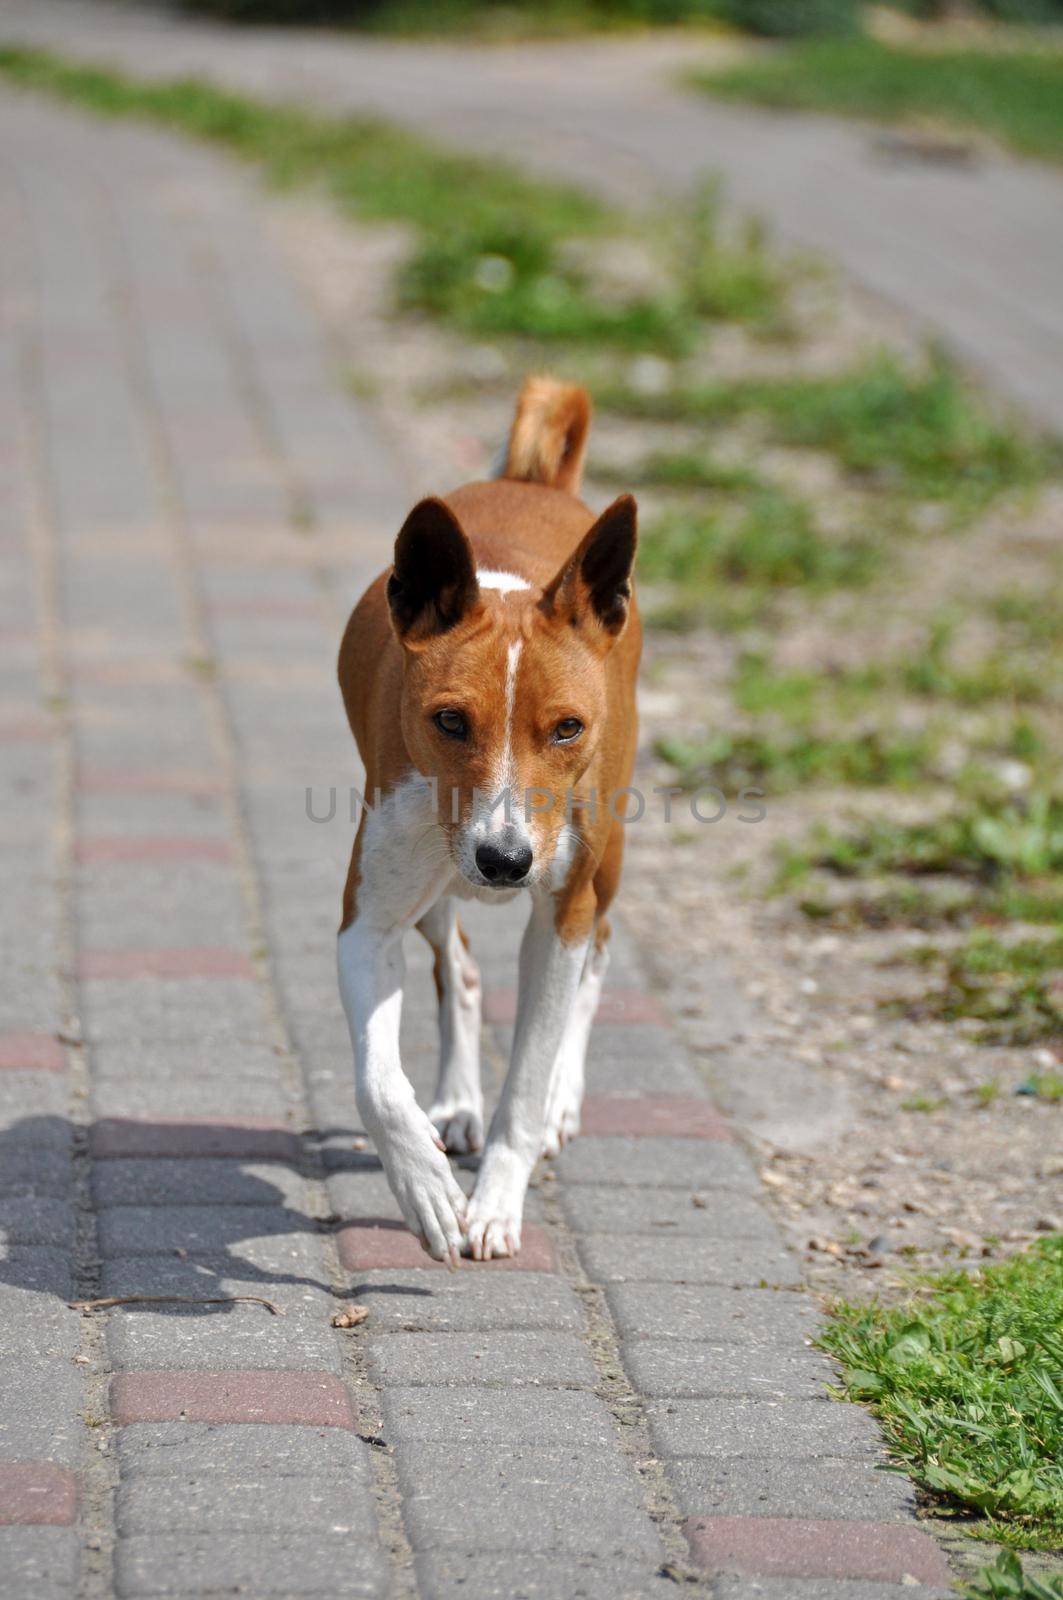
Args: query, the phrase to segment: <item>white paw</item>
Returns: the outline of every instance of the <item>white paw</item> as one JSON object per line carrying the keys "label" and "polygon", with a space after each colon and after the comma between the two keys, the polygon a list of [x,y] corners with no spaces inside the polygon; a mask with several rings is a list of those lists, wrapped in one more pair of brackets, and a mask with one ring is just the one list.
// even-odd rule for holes
{"label": "white paw", "polygon": [[483,1144],[483,1115],[482,1106],[448,1101],[435,1103],[430,1109],[428,1115],[447,1152],[452,1155],[470,1154],[479,1151]]}
{"label": "white paw", "polygon": [[496,1258],[512,1257],[519,1253],[521,1242],[521,1215],[481,1215],[477,1211],[473,1200],[466,1220],[464,1252],[479,1261],[486,1261]]}
{"label": "white paw", "polygon": [[466,1197],[455,1180],[434,1128],[423,1112],[417,1108],[400,1131],[375,1141],[390,1185],[408,1226],[432,1257],[455,1267],[461,1252],[467,1204]]}
{"label": "white paw", "polygon": [[570,1142],[579,1132],[582,1095],[574,1091],[571,1085],[561,1084],[551,1096],[548,1107],[541,1150],[542,1156],[551,1159],[557,1157],[566,1143]]}

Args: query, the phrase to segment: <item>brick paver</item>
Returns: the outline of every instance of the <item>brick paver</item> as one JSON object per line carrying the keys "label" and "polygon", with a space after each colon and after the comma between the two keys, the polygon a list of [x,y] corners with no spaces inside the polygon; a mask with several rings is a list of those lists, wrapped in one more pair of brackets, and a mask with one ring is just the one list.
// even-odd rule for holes
{"label": "brick paver", "polygon": [[[351,827],[307,818],[306,785],[348,781],[353,757],[334,686],[333,655],[346,604],[382,563],[413,487],[329,369],[319,331],[274,251],[251,181],[212,155],[148,131],[89,121],[5,92],[0,99],[1,354],[0,635],[14,643],[3,659],[0,936],[11,976],[0,1003],[0,1387],[0,1574],[29,1595],[96,1594],[145,1595],[642,1596],[672,1590],[678,1572],[692,1592],[847,1594],[851,1578],[873,1594],[946,1581],[936,1547],[913,1524],[905,1485],[876,1470],[880,1452],[868,1418],[825,1398],[826,1363],[810,1348],[816,1317],[760,1193],[754,1168],[703,1090],[623,928],[591,1058],[584,1134],[532,1191],[521,1260],[442,1271],[406,1232],[354,1110],[348,1047],[333,980],[333,929]],[[516,922],[473,906],[469,932],[485,973],[487,1062],[501,1061],[511,1029]],[[403,1022],[408,1070],[422,1099],[431,1093],[436,1033],[427,952],[417,942]],[[370,1312],[357,1330],[333,1329],[333,1313],[352,1301]],[[67,1302],[102,1296],[125,1303],[81,1316]]]}

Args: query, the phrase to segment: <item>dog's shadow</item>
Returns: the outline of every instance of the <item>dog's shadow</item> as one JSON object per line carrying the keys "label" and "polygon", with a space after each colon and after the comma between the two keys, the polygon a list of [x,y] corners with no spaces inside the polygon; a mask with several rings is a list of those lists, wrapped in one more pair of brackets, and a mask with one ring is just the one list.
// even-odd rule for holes
{"label": "dog's shadow", "polygon": [[[401,1221],[346,1208],[349,1213],[319,1217],[292,1204],[290,1174],[311,1180],[326,1172],[382,1174],[378,1158],[357,1146],[364,1142],[359,1129],[331,1127],[273,1141],[258,1139],[245,1127],[222,1121],[178,1123],[106,1119],[84,1127],[56,1114],[21,1118],[0,1131],[0,1237],[7,1246],[0,1254],[0,1283],[70,1304],[85,1287],[74,1271],[77,1204],[86,1183],[101,1233],[102,1279],[93,1295],[118,1295],[127,1311],[185,1317],[228,1315],[240,1307],[239,1293],[275,1302],[276,1290],[304,1288],[347,1303],[380,1296],[433,1297],[433,1287],[386,1281],[358,1282],[363,1273],[342,1274],[349,1282],[336,1284],[326,1273],[257,1263],[254,1254],[270,1257],[269,1240],[318,1238],[351,1225],[406,1232]],[[202,1159],[214,1173],[223,1161],[226,1179],[217,1198],[205,1181],[202,1193],[196,1192],[196,1163]],[[114,1153],[115,1133],[127,1128],[135,1133],[127,1153]],[[153,1229],[153,1219],[165,1215],[179,1224],[171,1237]],[[182,1212],[187,1213],[187,1234],[181,1228]],[[178,1161],[182,1182],[174,1184]]]}

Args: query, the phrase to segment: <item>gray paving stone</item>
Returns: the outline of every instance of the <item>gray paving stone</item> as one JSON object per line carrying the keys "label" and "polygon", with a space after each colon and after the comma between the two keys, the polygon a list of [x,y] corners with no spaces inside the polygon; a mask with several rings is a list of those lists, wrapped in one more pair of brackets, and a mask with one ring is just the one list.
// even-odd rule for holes
{"label": "gray paving stone", "polygon": [[183,1206],[114,1206],[100,1213],[98,1231],[101,1255],[108,1256],[168,1254],[180,1248],[192,1254],[212,1254],[232,1240],[284,1238],[294,1235],[320,1234],[315,1222],[307,1215],[285,1207],[187,1205]]}
{"label": "gray paving stone", "polygon": [[[0,1160],[0,1199],[43,1197],[64,1199],[69,1196],[71,1185],[71,1166],[65,1150],[22,1146],[4,1150]],[[4,1135],[0,1133],[0,1146]]]}
{"label": "gray paving stone", "polygon": [[66,1527],[0,1526],[0,1581],[6,1594],[13,1600],[30,1597],[34,1600],[69,1600],[76,1590],[79,1561],[79,1544],[76,1529]]}
{"label": "gray paving stone", "polygon": [[730,1341],[790,1346],[815,1335],[817,1324],[814,1306],[806,1296],[785,1291],[751,1289],[745,1290],[693,1285],[647,1285],[627,1284],[608,1287],[607,1294],[622,1339],[659,1338]]}
{"label": "gray paving stone", "polygon": [[631,1024],[609,1026],[598,1023],[592,1031],[588,1051],[586,1071],[587,1091],[592,1094],[639,1093],[656,1094],[704,1093],[703,1081],[688,1059],[674,1034],[655,1025]]}
{"label": "gray paving stone", "polygon": [[116,1449],[123,1478],[215,1474],[221,1482],[235,1476],[296,1479],[337,1476],[365,1486],[371,1480],[370,1449],[355,1433],[344,1429],[265,1424],[254,1425],[166,1422],[128,1424],[116,1432]]}
{"label": "gray paving stone", "polygon": [[0,1366],[0,1394],[5,1395],[0,1411],[0,1460],[51,1460],[67,1466],[76,1465],[82,1446],[80,1412],[84,1397],[82,1369],[73,1366],[66,1360],[24,1353]]}
{"label": "gray paving stone", "polygon": [[245,978],[144,979],[137,980],[93,979],[80,986],[86,1035],[92,1043],[135,1045],[143,1042],[193,1040],[219,1048],[224,1044],[255,1044],[268,1047],[274,1042],[257,983]]}
{"label": "gray paving stone", "polygon": [[0,1125],[3,1129],[4,1152],[22,1147],[33,1148],[69,1149],[72,1133],[68,1117],[69,1085],[63,1073],[5,1071],[0,1074]]}
{"label": "gray paving stone", "polygon": [[23,1290],[35,1296],[54,1296],[64,1302],[72,1297],[72,1282],[69,1256],[66,1252],[48,1248],[11,1247],[0,1262],[0,1282],[9,1290]]}
{"label": "gray paving stone", "polygon": [[94,1045],[90,1054],[93,1083],[116,1079],[162,1082],[223,1078],[228,1082],[240,1082],[240,1095],[251,1093],[250,1085],[260,1081],[274,1085],[284,1072],[282,1058],[273,1044],[259,1044],[230,1040],[191,1038],[122,1040]]}
{"label": "gray paving stone", "polygon": [[279,1075],[272,1082],[257,1078],[250,1085],[246,1080],[230,1079],[223,1075],[213,1078],[182,1078],[171,1080],[110,1077],[95,1083],[92,1090],[92,1109],[97,1118],[170,1119],[211,1117],[221,1123],[249,1112],[282,1123],[292,1108],[291,1098]]}
{"label": "gray paving stone", "polygon": [[677,1458],[668,1462],[667,1473],[679,1507],[687,1515],[785,1516],[853,1520],[886,1520],[908,1517],[914,1512],[914,1497],[907,1479],[868,1461],[828,1458],[810,1459],[796,1455],[792,1457]]}
{"label": "gray paving stone", "polygon": [[[328,1304],[320,1304],[317,1315],[294,1316],[289,1308],[281,1317],[257,1305],[239,1304],[232,1306],[204,1306],[200,1312],[185,1306],[138,1307],[115,1311],[108,1319],[106,1336],[108,1353],[114,1369],[233,1369],[256,1370],[303,1368],[333,1372],[342,1371],[339,1347],[330,1324]],[[265,1298],[270,1298],[268,1285],[261,1285]]]}
{"label": "gray paving stone", "polygon": [[597,1282],[678,1282],[729,1285],[733,1287],[796,1286],[802,1281],[797,1258],[784,1248],[780,1239],[759,1241],[725,1238],[701,1238],[693,1243],[687,1238],[638,1236],[627,1238],[618,1233],[605,1235],[584,1235],[577,1240],[580,1257],[589,1276]]}
{"label": "gray paving stone", "polygon": [[835,1374],[832,1365],[818,1352],[798,1346],[714,1342],[673,1339],[638,1339],[624,1342],[621,1348],[624,1365],[636,1390],[649,1398],[734,1396],[751,1395],[769,1399],[824,1399]]}
{"label": "gray paving stone", "polygon": [[[558,1162],[559,1175],[566,1183],[678,1189],[686,1192],[719,1189],[750,1194],[759,1193],[759,1182],[746,1154],[737,1145],[727,1141],[665,1137],[599,1137],[583,1135],[563,1151]],[[712,1194],[706,1196],[710,1207],[713,1203]]]}
{"label": "gray paving stone", "polygon": [[582,1332],[583,1314],[579,1300],[565,1283],[552,1274],[459,1267],[453,1274],[430,1269],[376,1270],[358,1273],[351,1297],[370,1307],[370,1323],[374,1334],[393,1331],[442,1332],[554,1329]]}
{"label": "gray paving stone", "polygon": [[313,1315],[318,1306],[323,1314],[334,1307],[334,1299],[316,1241],[292,1239],[249,1241],[233,1241],[232,1252],[182,1258],[175,1255],[121,1257],[104,1261],[102,1272],[103,1293],[114,1295],[145,1294],[181,1294],[199,1298],[213,1294],[251,1294],[264,1296],[294,1315]]}
{"label": "gray paving stone", "polygon": [[120,1540],[115,1553],[116,1592],[121,1597],[243,1592],[258,1596],[296,1596],[324,1594],[340,1597],[382,1597],[388,1593],[389,1581],[383,1556],[375,1545],[361,1545],[345,1533],[278,1534],[186,1531],[179,1533],[149,1533],[132,1535]]}
{"label": "gray paving stone", "polygon": [[80,833],[86,837],[114,836],[143,838],[161,836],[207,838],[227,838],[231,829],[222,797],[209,794],[162,793],[128,791],[83,792],[76,797],[76,815]]}
{"label": "gray paving stone", "polygon": [[81,1315],[68,1308],[63,1299],[14,1287],[6,1281],[8,1263],[3,1261],[0,1265],[0,1366],[31,1358],[50,1358],[69,1361],[78,1353],[81,1340]]}
{"label": "gray paving stone", "polygon": [[203,946],[243,949],[247,936],[247,914],[235,868],[227,863],[185,861],[163,864],[98,862],[81,868],[76,900],[79,943],[83,950],[114,948],[116,930],[120,930],[123,948],[181,948]]}
{"label": "gray paving stone", "polygon": [[650,1431],[655,1447],[662,1456],[777,1456],[877,1458],[881,1453],[881,1433],[868,1413],[854,1405],[833,1402],[826,1398],[777,1401],[766,1397],[659,1398],[648,1405]]}
{"label": "gray paving stone", "polygon": [[616,1445],[616,1424],[606,1405],[595,1395],[569,1390],[563,1392],[537,1387],[533,1392],[508,1386],[501,1390],[478,1386],[394,1387],[384,1393],[385,1435],[389,1443],[416,1441],[470,1443],[480,1440],[496,1443],[590,1446],[606,1449]]}
{"label": "gray paving stone", "polygon": [[127,1158],[94,1163],[91,1182],[94,1203],[101,1208],[120,1206],[144,1206],[243,1205],[272,1209],[282,1206],[304,1213],[309,1202],[304,1178],[281,1163],[253,1162],[225,1158],[179,1159],[155,1159]]}
{"label": "gray paving stone", "polygon": [[416,1565],[421,1600],[522,1600],[640,1600],[660,1596],[662,1600],[675,1600],[675,1580],[661,1573],[651,1559],[641,1564],[592,1557],[539,1555],[453,1551],[438,1554],[428,1551],[418,1557]]}
{"label": "gray paving stone", "polygon": [[660,1560],[659,1540],[651,1520],[641,1511],[638,1481],[630,1463],[617,1451],[473,1445],[461,1447],[418,1442],[396,1446],[395,1454],[409,1539],[416,1551],[476,1548],[480,1551],[544,1551],[592,1555],[606,1559],[633,1555]]}
{"label": "gray paving stone", "polygon": [[0,1235],[8,1246],[28,1246],[37,1245],[67,1248],[72,1240],[73,1218],[71,1207],[67,1202],[44,1196],[0,1199]]}
{"label": "gray paving stone", "polygon": [[472,1332],[428,1333],[393,1333],[372,1339],[367,1348],[368,1369],[376,1382],[386,1385],[458,1385],[474,1383],[514,1386],[593,1387],[596,1381],[595,1368],[581,1341],[571,1334],[547,1331],[480,1330]]}
{"label": "gray paving stone", "polygon": [[564,1211],[570,1224],[578,1233],[638,1235],[665,1237],[748,1239],[773,1242],[778,1238],[775,1224],[760,1204],[750,1196],[711,1191],[704,1196],[708,1204],[695,1206],[691,1193],[682,1189],[626,1189],[621,1198],[615,1185],[580,1184],[563,1192]]}
{"label": "gray paving stone", "polygon": [[372,1501],[366,1485],[349,1484],[335,1477],[301,1476],[297,1493],[293,1493],[292,1477],[206,1472],[138,1477],[120,1484],[116,1500],[116,1526],[120,1535],[186,1531],[194,1533],[229,1531],[239,1534],[293,1532],[345,1534],[356,1544],[371,1544],[376,1530]]}
{"label": "gray paving stone", "polygon": [[911,1595],[917,1600],[956,1600],[956,1590],[942,1590],[921,1585],[911,1587],[841,1579],[753,1578],[722,1575],[713,1580],[713,1600],[902,1600]]}

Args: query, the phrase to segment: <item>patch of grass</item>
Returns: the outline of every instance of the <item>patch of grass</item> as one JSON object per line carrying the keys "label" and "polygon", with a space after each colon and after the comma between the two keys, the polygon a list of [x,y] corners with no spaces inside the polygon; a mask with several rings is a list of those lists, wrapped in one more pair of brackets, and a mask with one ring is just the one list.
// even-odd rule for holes
{"label": "patch of grass", "polygon": [[1044,1073],[1031,1075],[1018,1090],[1019,1094],[1026,1094],[1050,1104],[1056,1104],[1063,1101],[1063,1075],[1054,1071],[1049,1071]]}
{"label": "patch of grass", "polygon": [[901,1306],[838,1304],[821,1342],[843,1365],[843,1387],[850,1398],[868,1403],[881,1421],[894,1456],[921,1487],[945,1509],[983,1515],[1022,1544],[1044,1537],[1063,1541],[1063,1235],[1045,1239],[1015,1260],[986,1267],[976,1274],[956,1272],[925,1280],[920,1296]]}
{"label": "patch of grass", "polygon": [[[904,925],[929,927],[941,922],[1021,922],[1053,924],[1063,922],[1063,800],[1042,793],[1025,802],[974,800],[939,818],[913,823],[877,820],[843,832],[818,828],[803,845],[780,850],[775,890],[799,892],[801,908],[811,917],[849,926],[863,922],[872,926]],[[842,897],[813,890],[819,874],[854,886],[855,893]]]}
{"label": "patch of grass", "polygon": [[[1041,1577],[1025,1572],[1019,1559],[1010,1549],[1000,1552],[992,1565],[979,1570],[973,1583],[963,1585],[960,1591],[960,1600],[1063,1600],[1063,1573]],[[991,1534],[993,1538],[999,1537],[1000,1529],[996,1527]],[[1031,1538],[1030,1542],[1036,1549],[1040,1541]]]}
{"label": "patch of grass", "polygon": [[755,473],[750,468],[718,462],[706,452],[655,452],[632,464],[616,467],[595,463],[589,474],[600,482],[622,484],[630,488],[655,487],[699,489],[723,493],[743,492],[762,486]]}
{"label": "patch of grass", "polygon": [[664,514],[645,531],[640,554],[640,571],[646,579],[701,590],[723,584],[740,585],[759,590],[775,590],[799,587],[819,591],[868,581],[876,565],[877,551],[868,539],[833,540],[819,532],[810,507],[778,490],[765,488],[753,493],[736,516],[722,510],[705,512],[673,511]]}
{"label": "patch of grass", "polygon": [[731,792],[756,784],[777,793],[814,786],[838,787],[845,786],[909,788],[926,779],[933,766],[933,742],[924,736],[886,735],[876,730],[860,734],[835,736],[799,733],[772,738],[758,733],[738,734],[722,733],[702,743],[667,737],[658,742],[657,753],[676,768],[679,780],[689,789],[711,782]]}
{"label": "patch of grass", "polygon": [[908,1112],[925,1113],[930,1113],[940,1110],[947,1104],[946,1100],[921,1094],[917,1094],[907,1098],[900,1103],[901,1109]]}
{"label": "patch of grass", "polygon": [[764,224],[757,218],[748,218],[734,236],[726,231],[722,210],[723,188],[718,181],[703,185],[695,201],[683,214],[683,227],[679,247],[679,274],[686,303],[695,315],[714,320],[745,322],[767,328],[777,325],[788,287],[788,274],[770,248]]}
{"label": "patch of grass", "polygon": [[783,444],[828,451],[855,480],[916,498],[951,501],[964,509],[985,503],[1002,492],[1032,487],[1060,464],[1058,449],[1033,439],[1011,423],[996,419],[945,358],[932,353],[922,371],[909,371],[894,356],[881,352],[840,375],[675,387],[662,393],[645,393],[617,384],[598,386],[598,400],[604,407],[648,420],[708,423],[749,414],[762,417],[772,436]]}
{"label": "patch of grass", "polygon": [[806,41],[755,61],[697,77],[697,85],[711,95],[751,101],[775,108],[830,112],[896,123],[923,117],[960,131],[991,134],[1019,153],[1063,161],[1063,51],[1049,46],[1023,51],[943,50],[917,51],[866,39]]}
{"label": "patch of grass", "polygon": [[915,959],[938,970],[940,984],[904,1008],[908,1015],[954,1021],[967,1017],[981,1024],[977,1038],[987,1044],[1023,1046],[1063,1037],[1063,936],[1007,942],[980,931],[958,950],[940,951],[931,947],[917,953]]}
{"label": "patch of grass", "polygon": [[1048,664],[1002,646],[998,647],[972,666],[958,667],[951,658],[953,627],[951,621],[941,618],[932,628],[924,651],[904,665],[901,676],[903,687],[909,692],[926,698],[947,699],[963,706],[980,706],[1003,700],[1022,705],[1036,703],[1053,694],[1057,686]]}

